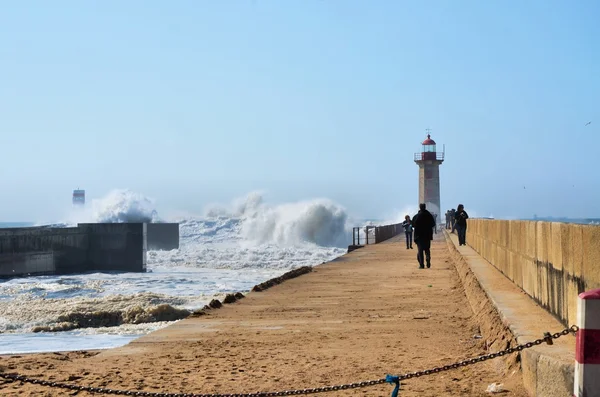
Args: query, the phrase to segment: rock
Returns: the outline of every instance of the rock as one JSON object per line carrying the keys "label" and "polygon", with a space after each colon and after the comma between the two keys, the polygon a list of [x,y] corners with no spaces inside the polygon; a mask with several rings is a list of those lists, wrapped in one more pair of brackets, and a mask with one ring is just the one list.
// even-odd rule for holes
{"label": "rock", "polygon": [[222,303],[218,300],[217,299],[213,299],[209,304],[210,307],[214,309],[216,309],[222,307]]}
{"label": "rock", "polygon": [[224,304],[230,304],[236,302],[237,299],[234,294],[227,294],[223,301]]}

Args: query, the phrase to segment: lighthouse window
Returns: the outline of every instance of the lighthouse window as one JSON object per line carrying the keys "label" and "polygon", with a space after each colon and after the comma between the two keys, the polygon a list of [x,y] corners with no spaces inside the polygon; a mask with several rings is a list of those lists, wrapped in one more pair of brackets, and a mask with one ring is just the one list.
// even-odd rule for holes
{"label": "lighthouse window", "polygon": [[424,152],[435,152],[436,150],[436,146],[434,145],[424,145]]}

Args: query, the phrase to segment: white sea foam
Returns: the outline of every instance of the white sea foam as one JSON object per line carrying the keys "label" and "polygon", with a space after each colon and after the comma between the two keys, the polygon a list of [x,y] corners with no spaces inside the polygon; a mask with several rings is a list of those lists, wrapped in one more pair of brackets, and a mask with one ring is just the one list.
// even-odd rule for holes
{"label": "white sea foam", "polygon": [[[32,277],[0,281],[0,340],[0,353],[14,351],[16,341],[21,344],[32,343],[28,350],[43,351],[44,346],[60,346],[66,333],[29,333],[35,327],[56,325],[60,316],[98,312],[114,312],[127,313],[140,307],[148,309],[166,304],[178,309],[194,310],[203,306],[214,298],[221,299],[226,293],[250,291],[252,286],[301,266],[321,264],[345,253],[353,223],[348,224],[348,217],[344,208],[326,199],[276,205],[266,205],[262,194],[255,192],[228,205],[214,205],[207,208],[203,216],[188,216],[180,220],[180,249],[148,252],[147,273],[99,273],[80,275]],[[153,201],[145,196],[125,190],[111,192],[101,200],[93,200],[90,208],[74,215],[66,224],[97,221],[120,222],[156,219]],[[130,338],[107,338],[107,335],[142,335],[169,323],[149,323],[67,331],[73,339],[70,347],[78,349],[77,335],[81,336],[82,345],[89,349],[95,334],[98,338],[98,347],[127,342]],[[56,343],[49,342],[49,335],[57,335]]]}
{"label": "white sea foam", "polygon": [[135,222],[154,222],[161,221],[155,208],[155,200],[142,194],[126,189],[113,189],[104,196],[100,198],[93,198],[83,206],[72,206],[65,210],[66,215],[63,215],[61,220],[57,222],[38,222],[37,224],[51,225],[59,227],[64,226],[73,226],[79,223],[112,223]]}

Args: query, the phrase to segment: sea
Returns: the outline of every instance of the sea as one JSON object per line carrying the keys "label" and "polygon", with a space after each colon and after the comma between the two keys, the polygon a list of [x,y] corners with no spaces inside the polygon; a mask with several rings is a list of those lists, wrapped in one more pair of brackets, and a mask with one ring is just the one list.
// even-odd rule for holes
{"label": "sea", "polygon": [[[253,193],[228,205],[209,207],[201,216],[189,215],[164,220],[180,222],[180,249],[168,251],[147,251],[147,273],[102,273],[14,278],[0,281],[0,354],[103,349],[121,346],[139,337],[173,323],[169,321],[157,321],[157,316],[140,316],[139,313],[153,313],[166,309],[185,309],[191,311],[202,308],[213,299],[222,299],[227,293],[248,292],[255,285],[298,267],[319,265],[344,254],[352,240],[352,226],[374,224],[374,221],[351,219],[343,207],[327,199],[319,199],[268,206],[259,193]],[[0,223],[0,227],[21,227],[48,224],[58,227],[89,221],[106,222],[157,221],[158,215],[151,200],[131,191],[113,191],[103,198],[93,202],[89,210],[69,215],[65,221],[40,223],[26,222]],[[119,314],[127,322],[118,326],[101,326],[55,331],[68,317],[108,313]],[[42,332],[32,332],[40,329],[47,329]]]}

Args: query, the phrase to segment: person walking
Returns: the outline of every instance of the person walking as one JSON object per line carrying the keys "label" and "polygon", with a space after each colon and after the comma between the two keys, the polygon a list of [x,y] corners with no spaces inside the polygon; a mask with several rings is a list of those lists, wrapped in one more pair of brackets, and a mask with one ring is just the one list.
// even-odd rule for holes
{"label": "person walking", "polygon": [[405,231],[407,249],[413,249],[412,243],[413,241],[413,229],[412,222],[409,215],[406,215],[402,225]]}
{"label": "person walking", "polygon": [[416,243],[418,248],[417,259],[419,263],[419,269],[425,269],[425,261],[428,269],[431,265],[431,257],[430,250],[431,240],[433,240],[433,230],[435,226],[435,220],[432,214],[426,209],[426,204],[421,202],[419,212],[412,218],[412,223],[414,230],[414,240]]}
{"label": "person walking", "polygon": [[467,213],[464,209],[463,204],[459,204],[456,211],[455,218],[455,222],[457,233],[458,231],[459,246],[466,245],[466,240],[467,220],[469,217]]}

